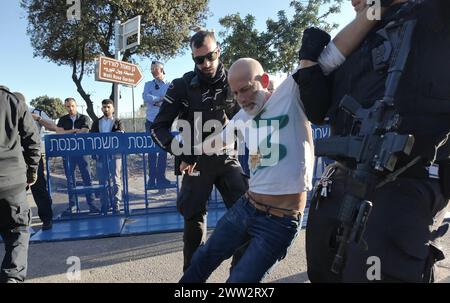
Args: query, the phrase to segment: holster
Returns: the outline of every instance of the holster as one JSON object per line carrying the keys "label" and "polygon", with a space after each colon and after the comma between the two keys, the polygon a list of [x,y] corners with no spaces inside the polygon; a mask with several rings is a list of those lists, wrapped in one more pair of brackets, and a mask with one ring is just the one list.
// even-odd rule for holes
{"label": "holster", "polygon": [[442,190],[443,194],[446,199],[450,199],[450,160],[446,160],[439,163],[439,177]]}

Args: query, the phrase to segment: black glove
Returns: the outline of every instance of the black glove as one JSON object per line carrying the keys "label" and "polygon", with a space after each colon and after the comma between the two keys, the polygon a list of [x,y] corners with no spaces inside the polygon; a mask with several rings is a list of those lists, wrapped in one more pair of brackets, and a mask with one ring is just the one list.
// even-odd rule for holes
{"label": "black glove", "polygon": [[303,34],[301,47],[299,51],[299,60],[309,60],[317,62],[320,55],[324,48],[329,42],[331,38],[329,34],[322,30],[317,28],[308,28],[304,30]]}

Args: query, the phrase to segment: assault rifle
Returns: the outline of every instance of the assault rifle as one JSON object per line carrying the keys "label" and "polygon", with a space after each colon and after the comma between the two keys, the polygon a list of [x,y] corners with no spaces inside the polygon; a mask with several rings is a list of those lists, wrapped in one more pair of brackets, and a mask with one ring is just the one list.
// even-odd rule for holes
{"label": "assault rifle", "polygon": [[348,244],[354,242],[358,244],[361,242],[372,205],[367,199],[380,184],[381,179],[383,184],[395,178],[398,171],[394,172],[399,158],[409,155],[414,144],[414,137],[410,134],[398,134],[401,118],[394,108],[394,97],[410,50],[411,40],[416,23],[415,19],[392,22],[377,32],[385,39],[384,44],[373,50],[372,56],[375,69],[388,68],[388,75],[385,84],[385,93],[383,99],[377,101],[369,108],[364,108],[352,97],[348,95],[344,96],[340,103],[340,108],[353,117],[353,124],[350,136],[333,136],[329,138],[317,140],[315,147],[316,155],[334,158],[344,158],[352,160],[356,163],[356,168],[352,170],[347,182],[348,191],[344,197],[339,211],[338,218],[341,224],[338,239],[339,246],[333,262],[331,271],[340,274]]}

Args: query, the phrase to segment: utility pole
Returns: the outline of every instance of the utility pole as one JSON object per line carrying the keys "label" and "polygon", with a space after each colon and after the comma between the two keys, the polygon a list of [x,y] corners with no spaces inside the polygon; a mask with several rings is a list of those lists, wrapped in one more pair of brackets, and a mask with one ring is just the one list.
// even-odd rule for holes
{"label": "utility pole", "polygon": [[[120,60],[121,51],[120,42],[121,32],[120,34],[121,28],[121,22],[117,20],[116,22],[115,20],[115,58],[116,60]],[[120,87],[118,83],[114,83],[114,106],[115,110],[114,114],[115,118],[118,118],[119,107],[118,102],[119,104],[120,94]]]}
{"label": "utility pole", "polygon": [[143,78],[142,72],[139,67],[129,63],[121,61],[121,54],[126,50],[140,45],[140,24],[141,16],[139,15],[122,23],[118,20],[114,22],[115,41],[114,50],[115,57],[114,59],[106,57],[100,56],[96,66],[96,80],[98,81],[113,82],[114,106],[115,110],[114,117],[119,118],[120,84],[136,86]]}
{"label": "utility pole", "polygon": [[[134,90],[134,86],[131,86],[132,90],[132,116],[133,126],[134,132],[136,132],[136,128],[135,113]],[[131,59],[131,63],[133,64],[137,64],[136,63],[134,59]]]}

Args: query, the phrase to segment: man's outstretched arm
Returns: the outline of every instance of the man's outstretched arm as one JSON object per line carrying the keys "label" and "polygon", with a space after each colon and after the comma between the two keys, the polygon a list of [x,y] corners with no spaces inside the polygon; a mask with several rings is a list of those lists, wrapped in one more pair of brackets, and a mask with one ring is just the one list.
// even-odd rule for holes
{"label": "man's outstretched arm", "polygon": [[326,76],[342,64],[347,56],[357,48],[367,34],[375,25],[378,20],[372,20],[368,18],[368,6],[358,13],[354,20],[341,30],[331,42],[329,42],[329,35],[324,32],[317,29],[309,29],[305,30],[302,42],[302,47],[299,52],[300,68],[293,76],[299,87],[302,101],[304,105],[306,114],[309,120],[315,124],[323,124],[326,115],[331,104],[331,90],[329,81]]}

